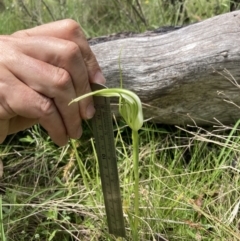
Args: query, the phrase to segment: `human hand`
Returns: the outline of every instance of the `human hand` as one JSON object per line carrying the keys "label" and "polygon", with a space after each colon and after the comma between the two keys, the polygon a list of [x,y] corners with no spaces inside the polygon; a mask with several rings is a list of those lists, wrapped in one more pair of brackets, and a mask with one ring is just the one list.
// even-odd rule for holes
{"label": "human hand", "polygon": [[69,138],[79,138],[82,132],[81,125],[81,119],[90,119],[94,114],[95,110],[93,106],[92,98],[85,99],[78,104],[68,105],[70,101],[80,95],[90,92],[90,83],[106,83],[97,61],[89,46],[79,25],[74,20],[62,20],[26,30],[19,31],[9,36],[0,36],[0,47],[1,51],[0,62],[0,142],[1,144],[8,135],[20,131],[38,123],[44,127],[54,142],[58,145],[65,145]]}

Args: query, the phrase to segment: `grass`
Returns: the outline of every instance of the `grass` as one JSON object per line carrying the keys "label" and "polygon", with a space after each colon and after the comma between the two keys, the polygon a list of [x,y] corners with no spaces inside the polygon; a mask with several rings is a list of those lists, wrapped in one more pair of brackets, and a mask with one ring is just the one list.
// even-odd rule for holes
{"label": "grass", "polygon": [[[138,232],[139,240],[177,240],[240,240],[239,225],[240,182],[239,177],[240,166],[239,159],[240,142],[239,137],[240,128],[238,122],[233,126],[219,126],[206,129],[199,127],[170,127],[146,122],[139,132],[139,150],[140,160],[138,168],[139,174],[139,215],[135,218],[134,193],[134,185],[135,181],[133,161],[131,130],[120,120],[114,121],[116,146],[125,220],[128,240],[132,240],[132,234],[134,230],[134,219],[138,218]],[[0,157],[4,163],[4,177],[1,181],[0,186],[6,188],[6,194],[2,196],[0,208],[1,224],[0,228],[1,240],[15,241],[36,240],[70,241],[85,240],[117,240],[108,233],[98,165],[91,130],[85,123],[83,137],[79,140],[69,142],[67,146],[59,148],[54,145],[44,131],[37,125],[30,129],[7,138],[0,148]],[[134,1],[78,0],[67,1],[67,8],[55,1],[45,1],[51,10],[30,0],[25,2],[30,14],[26,15],[26,10],[10,1],[5,1],[8,10],[0,14],[1,23],[0,32],[6,34],[22,28],[34,26],[38,24],[65,17],[71,17],[81,23],[88,37],[123,31],[142,31],[164,25],[179,25],[204,19],[229,10],[229,1],[224,0],[212,1],[186,1],[184,14],[180,14],[180,2],[170,6],[165,0]],[[139,1],[142,10],[137,13],[134,9]]]}
{"label": "grass", "polygon": [[[159,130],[158,126],[146,124],[140,133],[140,161],[139,165],[140,179],[139,187],[140,193],[139,204],[140,208],[139,217],[139,240],[162,240],[157,237],[164,237],[169,240],[239,240],[238,225],[239,216],[238,212],[239,198],[239,164],[233,164],[237,159],[239,144],[238,129],[224,142],[220,137],[208,136],[209,141],[198,140],[199,136],[193,135],[180,138],[180,130]],[[6,194],[3,198],[3,223],[8,240],[116,240],[108,235],[97,163],[94,154],[90,131],[80,140],[74,142],[63,148],[57,148],[49,142],[48,138],[37,126],[26,133],[28,141],[20,138],[20,143],[14,145],[14,139],[2,146],[2,154],[5,158],[5,177],[3,181],[4,185],[7,189]],[[117,152],[124,211],[127,230],[129,241],[131,236],[132,221],[134,216],[134,176],[130,134],[130,130],[124,126],[118,126],[115,130]],[[235,144],[234,148],[230,145],[224,145],[230,141]],[[206,136],[205,131],[201,129],[201,136]],[[223,146],[225,146],[225,154],[221,156]],[[211,144],[212,141],[220,144]],[[7,147],[7,152],[3,151]]]}
{"label": "grass", "polygon": [[6,10],[0,14],[1,25],[0,28],[0,33],[4,34],[13,32],[20,29],[32,27],[44,23],[64,18],[70,18],[74,19],[80,23],[87,37],[91,37],[121,32],[126,31],[141,32],[146,30],[168,25],[179,25],[191,23],[209,18],[218,14],[221,14],[229,11],[230,0],[185,0],[182,11],[181,2],[175,0],[175,4],[170,4],[168,0],[111,0],[113,1],[103,0],[53,0],[38,1],[32,0],[5,0]]}

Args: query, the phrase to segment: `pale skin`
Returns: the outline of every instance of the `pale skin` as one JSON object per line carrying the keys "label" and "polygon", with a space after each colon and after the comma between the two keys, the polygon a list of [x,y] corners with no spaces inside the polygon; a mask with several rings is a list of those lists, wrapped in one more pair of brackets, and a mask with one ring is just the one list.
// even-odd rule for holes
{"label": "pale skin", "polygon": [[90,83],[99,83],[104,84],[105,80],[98,63],[86,40],[80,26],[75,21],[68,19],[47,24],[26,30],[22,30],[6,36],[0,36],[0,47],[1,51],[0,60],[0,144],[4,141],[6,136],[28,128],[37,123],[44,127],[52,139],[57,145],[62,146],[66,144],[70,138],[76,139],[80,137],[82,133],[81,123],[83,119],[89,119],[93,117],[95,111],[91,97],[85,99],[78,103],[68,105],[71,100],[90,91]]}

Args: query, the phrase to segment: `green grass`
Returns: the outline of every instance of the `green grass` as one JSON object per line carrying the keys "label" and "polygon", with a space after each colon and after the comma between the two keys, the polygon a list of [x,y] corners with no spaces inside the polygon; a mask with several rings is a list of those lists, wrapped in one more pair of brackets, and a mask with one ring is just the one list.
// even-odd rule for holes
{"label": "green grass", "polygon": [[[139,240],[163,240],[161,237],[171,241],[186,240],[224,240],[228,241],[240,240],[239,227],[239,213],[238,208],[240,200],[239,189],[240,185],[239,174],[240,128],[238,123],[234,126],[222,126],[206,129],[198,127],[172,127],[146,123],[139,133],[140,156],[139,169],[139,215],[138,230]],[[6,194],[2,196],[0,208],[1,229],[0,233],[7,241],[44,240],[62,241],[93,240],[117,240],[108,234],[107,225],[98,166],[91,131],[85,123],[83,137],[79,140],[69,142],[67,146],[59,148],[54,145],[44,131],[37,125],[30,129],[7,138],[0,148],[0,157],[4,163],[4,177],[0,183],[0,187],[6,187]],[[70,17],[80,22],[87,36],[92,37],[122,31],[142,31],[164,25],[179,25],[200,20],[229,11],[229,1],[223,0],[214,1],[198,0],[185,1],[186,15],[179,14],[180,4],[170,5],[166,1],[160,0],[139,1],[142,10],[134,11],[138,1],[98,0],[67,1],[66,8],[57,1],[45,1],[50,9],[31,0],[25,1],[30,15],[22,8],[10,1],[6,1],[7,10],[0,14],[0,33],[8,34],[22,28],[30,27],[56,19]],[[134,185],[135,181],[132,149],[131,130],[120,120],[114,122],[115,128],[115,138],[127,236],[127,240],[132,240],[135,214],[134,199]]]}
{"label": "green grass", "polygon": [[[234,148],[227,144],[228,140],[223,141],[216,137],[208,136],[208,141],[197,140],[195,135],[188,136],[178,130],[165,130],[150,124],[146,124],[140,134],[140,161],[139,166],[140,178],[139,191],[140,195],[139,202],[140,209],[139,216],[139,240],[158,240],[156,236],[162,236],[170,240],[239,240],[238,227],[239,214],[235,209],[239,202],[239,166],[232,167],[233,160],[237,160],[239,145],[238,129],[228,139],[235,144]],[[99,174],[90,132],[85,126],[86,133],[81,140],[75,141],[63,148],[57,148],[51,144],[47,136],[37,127],[20,135],[26,137],[19,140],[14,144],[16,137],[1,147],[5,165],[5,177],[2,183],[7,189],[2,205],[4,229],[8,240],[116,240],[108,235]],[[123,197],[123,206],[128,237],[130,241],[131,234],[132,220],[134,216],[134,175],[131,146],[130,131],[127,127],[117,127],[115,132],[121,188]],[[226,155],[221,156],[222,146],[226,146],[225,151]],[[205,136],[203,129],[201,135]],[[211,144],[215,142],[220,144]]]}
{"label": "green grass", "polygon": [[[0,33],[5,34],[24,28],[32,27],[47,22],[64,18],[72,18],[79,22],[84,30],[87,37],[98,36],[117,32],[128,31],[141,32],[147,29],[151,29],[166,25],[180,25],[200,21],[218,14],[224,13],[229,11],[229,0],[185,0],[184,9],[184,13],[180,13],[181,5],[177,0],[175,4],[170,4],[168,0],[90,0],[47,0],[43,1],[27,0],[5,0],[6,11],[0,14],[1,25],[0,28]],[[17,2],[22,3],[26,4],[17,4]]]}

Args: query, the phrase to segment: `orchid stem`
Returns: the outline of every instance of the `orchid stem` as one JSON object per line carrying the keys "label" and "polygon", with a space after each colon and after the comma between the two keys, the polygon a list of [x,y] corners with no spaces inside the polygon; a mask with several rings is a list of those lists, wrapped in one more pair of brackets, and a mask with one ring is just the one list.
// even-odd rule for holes
{"label": "orchid stem", "polygon": [[133,239],[134,241],[138,241],[138,231],[139,205],[139,140],[138,131],[134,130],[132,130],[132,134],[133,150],[133,159],[134,177],[135,181],[134,186],[134,224],[133,235]]}

